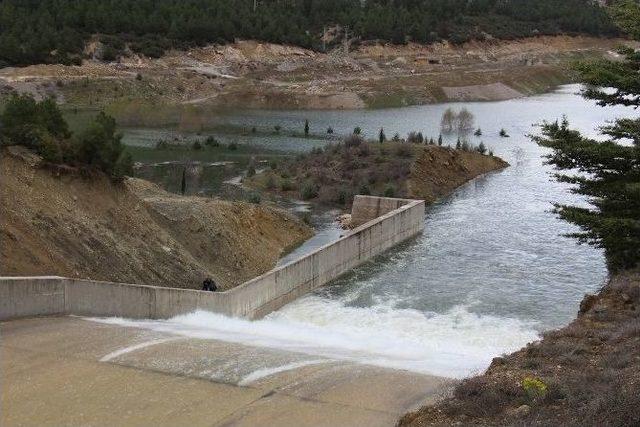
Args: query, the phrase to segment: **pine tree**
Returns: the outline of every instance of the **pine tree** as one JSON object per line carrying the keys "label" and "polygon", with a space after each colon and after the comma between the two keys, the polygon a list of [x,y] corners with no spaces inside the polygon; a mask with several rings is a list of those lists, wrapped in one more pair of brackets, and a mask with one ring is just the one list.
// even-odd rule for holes
{"label": "pine tree", "polygon": [[386,136],[383,128],[380,128],[379,135],[379,142],[382,143],[386,140]]}
{"label": "pine tree", "polygon": [[[616,120],[613,124],[601,128],[602,135],[608,138],[603,142],[585,137],[575,130],[569,129],[569,121],[565,118],[560,122],[542,124],[542,135],[532,137],[539,144],[553,150],[546,160],[560,171],[556,176],[559,181],[574,184],[573,192],[586,196],[592,206],[585,207],[556,204],[555,210],[561,218],[579,226],[580,232],[570,234],[581,241],[604,249],[609,269],[613,272],[637,266],[640,258],[640,118]],[[628,48],[621,48],[620,52],[626,59],[618,61],[601,60],[581,63],[577,68],[582,80],[589,88],[582,93],[585,98],[596,100],[600,106],[613,105],[640,106],[640,53]],[[615,4],[612,14],[621,27],[636,39],[640,39],[640,5],[633,1],[625,0]]]}
{"label": "pine tree", "polygon": [[305,136],[306,138],[309,134],[309,121],[307,120],[305,120],[304,131]]}

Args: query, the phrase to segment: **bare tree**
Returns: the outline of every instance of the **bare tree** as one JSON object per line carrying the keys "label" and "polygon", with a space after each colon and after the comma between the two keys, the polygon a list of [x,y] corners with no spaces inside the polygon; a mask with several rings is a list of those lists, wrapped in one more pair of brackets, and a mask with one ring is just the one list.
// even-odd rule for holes
{"label": "bare tree", "polygon": [[447,108],[444,112],[441,119],[441,129],[443,133],[449,133],[453,131],[457,116],[455,112],[451,108]]}
{"label": "bare tree", "polygon": [[464,133],[468,132],[472,130],[474,126],[474,117],[472,113],[465,108],[461,108],[463,109],[457,114],[457,129],[459,133]]}

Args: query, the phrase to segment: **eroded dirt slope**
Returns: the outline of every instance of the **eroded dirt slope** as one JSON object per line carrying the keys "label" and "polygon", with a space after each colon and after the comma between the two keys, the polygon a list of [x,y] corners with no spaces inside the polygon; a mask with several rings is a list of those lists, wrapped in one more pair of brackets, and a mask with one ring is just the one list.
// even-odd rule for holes
{"label": "eroded dirt slope", "polygon": [[458,187],[468,181],[480,175],[507,167],[508,163],[498,157],[490,155],[483,155],[474,151],[456,150],[428,145],[424,150],[420,151],[411,167],[411,173],[407,184],[409,197],[424,199],[427,203],[431,203],[438,199],[451,193]]}
{"label": "eroded dirt slope", "polygon": [[116,186],[103,176],[82,177],[75,171],[38,167],[39,158],[17,146],[1,152],[0,181],[0,275],[57,275],[173,287],[198,288],[204,277],[211,275],[223,288],[229,288],[270,269],[285,250],[302,242],[312,234],[311,230],[296,219],[281,211],[268,207],[196,197],[183,197],[172,195],[145,181],[131,178]]}

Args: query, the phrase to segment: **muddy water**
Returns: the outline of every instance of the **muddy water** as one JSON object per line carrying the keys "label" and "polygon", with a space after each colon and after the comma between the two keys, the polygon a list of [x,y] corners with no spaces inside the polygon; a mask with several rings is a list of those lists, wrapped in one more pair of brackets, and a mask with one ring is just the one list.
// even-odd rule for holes
{"label": "muddy water", "polygon": [[[424,234],[336,282],[281,309],[260,322],[261,339],[268,341],[271,331],[273,347],[291,347],[310,353],[339,355],[344,353],[368,363],[384,360],[387,365],[453,376],[463,376],[486,367],[492,357],[515,349],[538,336],[541,331],[565,324],[574,316],[583,293],[596,291],[606,278],[603,254],[599,249],[580,245],[561,235],[576,230],[549,212],[552,202],[585,203],[581,198],[570,193],[567,186],[553,181],[549,175],[551,169],[543,164],[542,157],[547,151],[531,142],[525,135],[537,131],[532,125],[544,119],[555,120],[567,113],[573,126],[588,134],[596,135],[595,127],[616,116],[633,116],[633,110],[618,108],[600,108],[576,95],[578,86],[567,86],[551,94],[501,102],[448,104],[370,111],[328,111],[324,112],[248,111],[226,117],[230,123],[264,127],[276,125],[294,129],[308,117],[313,131],[318,132],[330,126],[338,133],[348,133],[357,125],[368,135],[374,136],[382,126],[388,136],[420,129],[425,135],[438,137],[441,113],[448,107],[470,109],[483,133],[481,137],[469,136],[473,143],[483,142],[511,164],[510,168],[473,180],[449,197],[430,207],[426,213]],[[292,148],[286,141],[286,149],[305,150],[310,148],[303,139]],[[503,127],[511,137],[502,139],[498,134]],[[457,135],[445,136],[445,143],[453,143]],[[219,321],[206,328],[224,328]],[[275,140],[273,149],[284,148]]]}

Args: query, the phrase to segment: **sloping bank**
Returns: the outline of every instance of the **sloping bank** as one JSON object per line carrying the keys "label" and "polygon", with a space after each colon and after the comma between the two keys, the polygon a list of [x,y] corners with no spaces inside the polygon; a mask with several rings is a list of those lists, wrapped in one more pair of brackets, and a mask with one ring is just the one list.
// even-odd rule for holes
{"label": "sloping bank", "polygon": [[463,425],[475,426],[546,425],[581,426],[640,426],[640,272],[636,270],[613,276],[598,294],[586,296],[581,304],[577,318],[565,328],[545,333],[543,339],[507,356],[495,358],[485,373],[465,380],[455,388],[453,396],[434,406],[427,406],[402,418],[398,425],[404,427]]}
{"label": "sloping bank", "polygon": [[123,185],[114,185],[101,173],[88,178],[68,167],[47,167],[31,152],[19,147],[2,148],[0,171],[0,231],[3,243],[0,249],[0,274],[13,276],[54,275],[170,287],[199,288],[204,277],[211,276],[224,288],[229,288],[270,270],[285,251],[312,236],[311,229],[283,211],[264,206],[196,197],[182,197],[167,193],[151,183],[137,179],[127,179]]}

